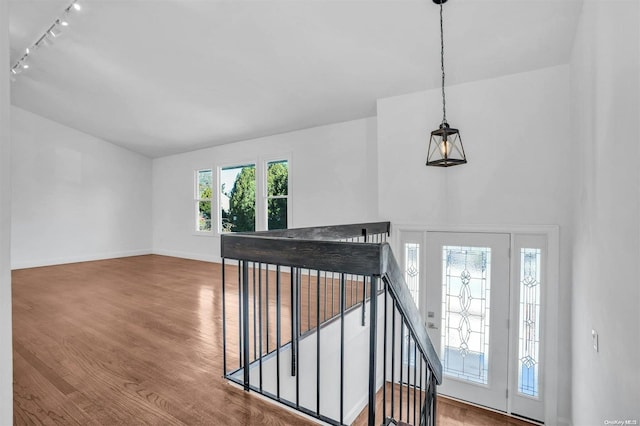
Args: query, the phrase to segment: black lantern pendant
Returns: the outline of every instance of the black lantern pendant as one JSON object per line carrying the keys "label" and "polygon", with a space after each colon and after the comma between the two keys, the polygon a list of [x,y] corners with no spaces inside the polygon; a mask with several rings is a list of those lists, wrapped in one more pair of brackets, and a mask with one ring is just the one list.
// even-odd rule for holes
{"label": "black lantern pendant", "polygon": [[440,5],[440,19],[441,53],[442,87],[443,114],[443,119],[438,129],[431,132],[426,165],[429,166],[448,167],[467,163],[461,137],[458,129],[451,128],[447,122],[446,115],[445,84],[444,59],[443,24],[443,5],[448,0],[433,0],[434,3]]}

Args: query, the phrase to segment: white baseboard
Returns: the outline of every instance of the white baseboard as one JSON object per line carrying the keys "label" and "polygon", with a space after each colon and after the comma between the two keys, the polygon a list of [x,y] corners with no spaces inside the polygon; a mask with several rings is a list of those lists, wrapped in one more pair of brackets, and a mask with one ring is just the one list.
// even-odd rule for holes
{"label": "white baseboard", "polygon": [[358,416],[362,411],[368,404],[368,394],[366,394],[358,401],[354,404],[352,408],[345,416],[345,424],[351,424]]}
{"label": "white baseboard", "polygon": [[212,255],[204,255],[199,253],[195,253],[179,251],[159,249],[153,249],[151,253],[153,254],[195,260],[214,263],[221,263],[222,259],[218,256]]}
{"label": "white baseboard", "polygon": [[152,249],[140,249],[138,250],[123,251],[117,252],[101,253],[92,255],[74,256],[44,259],[17,261],[12,261],[12,270],[24,269],[73,263],[93,261],[135,256],[152,254]]}
{"label": "white baseboard", "polygon": [[216,263],[221,263],[221,258],[214,255],[204,255],[197,253],[193,253],[180,251],[168,250],[141,249],[128,251],[101,253],[92,255],[74,256],[16,261],[12,261],[12,270],[32,268],[83,262],[102,260],[143,255],[154,254],[188,259]]}

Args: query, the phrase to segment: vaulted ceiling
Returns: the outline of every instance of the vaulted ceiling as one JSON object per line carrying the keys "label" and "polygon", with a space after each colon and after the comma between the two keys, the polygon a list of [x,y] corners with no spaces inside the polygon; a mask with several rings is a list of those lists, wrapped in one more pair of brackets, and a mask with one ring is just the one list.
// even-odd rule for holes
{"label": "vaulted ceiling", "polygon": [[[39,48],[29,56],[30,68],[16,77],[12,85],[12,104],[150,157],[155,157],[299,129],[375,115],[376,99],[440,86],[439,8],[428,0],[77,0],[82,9],[69,15],[69,24],[53,44]],[[444,5],[447,84],[463,83],[567,63],[581,8],[581,0],[452,0]],[[10,9],[11,61],[17,61],[69,4],[71,0],[11,0]]]}

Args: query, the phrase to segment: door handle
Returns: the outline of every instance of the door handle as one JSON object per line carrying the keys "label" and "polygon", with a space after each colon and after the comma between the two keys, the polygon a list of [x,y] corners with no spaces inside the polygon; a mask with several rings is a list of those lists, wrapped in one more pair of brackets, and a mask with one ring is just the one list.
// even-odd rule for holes
{"label": "door handle", "polygon": [[434,322],[428,322],[427,327],[427,328],[432,329],[438,329],[438,328],[435,324]]}

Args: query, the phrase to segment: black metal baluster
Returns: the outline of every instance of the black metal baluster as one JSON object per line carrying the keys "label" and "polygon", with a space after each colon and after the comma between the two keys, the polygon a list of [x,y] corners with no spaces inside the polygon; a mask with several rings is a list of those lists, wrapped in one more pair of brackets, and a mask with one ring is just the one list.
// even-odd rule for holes
{"label": "black metal baluster", "polygon": [[[302,268],[297,269],[296,286],[296,311],[297,317],[296,326],[296,340],[298,344],[300,339],[297,339],[302,333],[302,323],[303,315],[302,308],[303,310],[302,303]],[[297,356],[296,357],[296,364],[298,363]],[[296,371],[298,370],[296,367]]]}
{"label": "black metal baluster", "polygon": [[327,275],[328,275],[327,271],[324,271],[324,291],[323,310],[323,322],[327,320]]}
{"label": "black metal baluster", "polygon": [[425,405],[424,410],[425,424],[431,424],[431,408],[430,385],[430,375],[431,371],[427,363],[426,367],[425,376],[425,384],[426,388],[425,393]]}
{"label": "black metal baluster", "polygon": [[349,285],[350,280],[349,279],[349,274],[346,274],[345,277],[346,294],[345,295],[345,311],[350,306],[349,301],[349,300],[351,296],[351,288]]}
{"label": "black metal baluster", "polygon": [[[410,401],[411,397],[410,386],[411,379],[410,370],[410,359],[411,355],[410,350],[410,345],[411,341],[408,333],[407,338],[407,348],[406,352],[407,364],[406,392],[406,422],[408,423],[410,420]],[[407,323],[407,331],[410,329]]]}
{"label": "black metal baluster", "polygon": [[249,392],[250,386],[250,345],[249,341],[250,337],[249,316],[249,286],[248,265],[248,261],[244,260],[242,262],[242,279],[243,301],[243,320],[244,328],[243,326],[244,353],[244,390]]}
{"label": "black metal baluster", "polygon": [[259,344],[259,386],[261,394],[263,390],[263,353],[262,346],[263,336],[262,332],[263,330],[262,321],[263,317],[262,310],[263,301],[262,296],[262,263],[258,263],[258,298],[259,302],[258,307],[258,314],[259,336],[258,340]]}
{"label": "black metal baluster", "polygon": [[[377,297],[372,295],[371,300],[369,325],[370,329],[369,346],[369,394],[368,425],[370,426],[375,426],[375,422],[376,384],[376,366],[377,344]],[[372,287],[377,278],[372,276],[371,279]]]}
{"label": "black metal baluster", "polygon": [[[316,412],[317,416],[320,416],[320,329],[321,331],[320,322],[320,292],[321,272],[317,270],[317,283],[316,318],[316,333],[317,337],[316,358],[316,400],[317,408]],[[325,281],[325,290],[326,288],[326,279]]]}
{"label": "black metal baluster", "polygon": [[298,272],[297,268],[291,268],[290,279],[291,284],[290,289],[291,323],[291,376],[296,376],[297,358],[297,333],[298,311],[297,283],[296,283],[298,276]]}
{"label": "black metal baluster", "polygon": [[225,269],[226,265],[225,262],[225,258],[222,258],[222,320],[222,332],[223,354],[223,373],[226,377],[227,371],[227,353],[226,346],[227,342],[226,337],[226,292],[225,288],[226,284],[226,280]]}
{"label": "black metal baluster", "polygon": [[265,269],[265,288],[266,310],[266,322],[265,326],[266,340],[266,353],[269,354],[269,327],[270,311],[269,288],[269,265],[267,262]]}
{"label": "black metal baluster", "polygon": [[403,420],[403,389],[404,357],[404,317],[402,317],[401,320],[400,338],[401,342],[400,347],[400,371],[399,392],[400,390],[399,397],[399,420]]}
{"label": "black metal baluster", "polygon": [[396,306],[395,301],[392,301],[392,335],[391,342],[392,340],[391,357],[391,418],[395,419],[395,402],[394,398],[395,394],[395,346],[396,338],[395,340],[396,320]]}
{"label": "black metal baluster", "polygon": [[331,310],[331,317],[334,317],[335,315],[334,301],[335,297],[334,296],[335,290],[334,286],[335,280],[334,272],[331,272],[331,277],[332,275],[331,282],[332,291]]}
{"label": "black metal baluster", "polygon": [[368,277],[363,276],[363,282],[362,303],[362,309],[361,326],[365,326],[366,305],[366,284]]}
{"label": "black metal baluster", "polygon": [[243,299],[242,288],[241,267],[242,261],[238,261],[238,326],[239,328],[238,333],[239,353],[238,351],[239,364],[239,368],[243,368],[243,356],[242,358],[243,350],[243,339],[240,337],[243,336],[243,320],[242,322],[243,314],[243,308],[242,297]]}
{"label": "black metal baluster", "polygon": [[423,425],[423,414],[422,416],[423,410],[424,395],[423,386],[423,357],[421,352],[420,361],[419,359],[420,364],[419,385],[419,393],[420,395],[419,408],[420,424]]}
{"label": "black metal baluster", "polygon": [[388,330],[387,332],[388,322],[388,300],[387,287],[383,280],[384,290],[384,318],[383,341],[383,403],[382,401],[383,413],[382,420],[385,422],[386,418],[387,376],[387,338]]}
{"label": "black metal baluster", "polygon": [[434,426],[435,426],[436,422],[437,415],[436,408],[437,408],[436,403],[436,382],[435,375],[431,373],[431,403],[432,407],[431,412],[431,421]]}
{"label": "black metal baluster", "polygon": [[253,283],[252,281],[253,289],[252,297],[253,303],[253,350],[254,354],[253,361],[257,358],[256,354],[257,350],[257,334],[256,329],[257,325],[256,310],[256,279],[255,262],[252,262],[252,275]]}
{"label": "black metal baluster", "polygon": [[413,407],[414,411],[413,416],[413,420],[414,426],[416,423],[416,402],[417,368],[417,347],[415,339],[413,339],[413,370],[414,374],[413,387]]}
{"label": "black metal baluster", "polygon": [[309,268],[307,275],[307,321],[308,319],[307,324],[306,331],[310,330],[312,329],[311,324],[311,299],[310,295],[311,291],[311,271]]}
{"label": "black metal baluster", "polygon": [[425,422],[431,424],[431,408],[432,410],[431,401],[431,393],[430,382],[431,384],[430,378],[432,373],[427,363],[425,375],[425,384],[427,387],[425,394]]}
{"label": "black metal baluster", "polygon": [[277,265],[276,268],[276,352],[276,395],[278,400],[280,400],[280,359],[281,337],[281,276],[280,265]]}
{"label": "black metal baluster", "polygon": [[296,407],[299,408],[300,407],[299,403],[300,393],[299,394],[300,386],[299,380],[301,375],[297,373],[299,366],[298,367],[299,359],[299,340],[301,325],[301,314],[302,316],[301,308],[301,284],[302,270],[298,268],[297,272],[297,276],[295,285],[296,289],[296,311],[297,315],[296,326],[296,332],[295,339],[296,343],[295,348],[295,372],[296,370],[295,378],[296,376],[295,383],[296,387],[295,392],[295,399]]}
{"label": "black metal baluster", "polygon": [[431,395],[430,382],[431,384],[430,374],[431,372],[427,363],[426,368],[425,380],[427,388],[428,387],[425,393],[425,398],[424,417],[425,425],[435,425],[435,421],[432,417],[432,412]]}
{"label": "black metal baluster", "polygon": [[344,353],[345,355],[344,346],[344,318],[346,299],[346,289],[345,274],[341,272],[340,277],[340,316],[341,332],[340,355],[340,424],[344,424]]}

